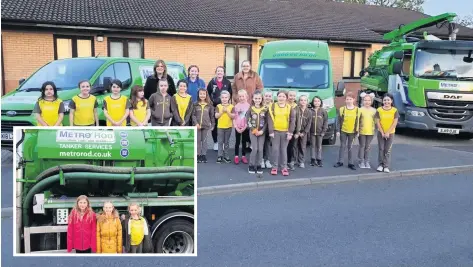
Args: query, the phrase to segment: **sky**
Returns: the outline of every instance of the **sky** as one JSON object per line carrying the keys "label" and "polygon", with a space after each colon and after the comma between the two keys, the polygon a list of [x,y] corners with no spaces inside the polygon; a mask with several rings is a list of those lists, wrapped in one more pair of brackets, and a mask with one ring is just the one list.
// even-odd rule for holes
{"label": "sky", "polygon": [[423,7],[425,14],[433,16],[438,15],[444,13],[451,12],[455,13],[459,16],[473,15],[473,0],[425,0]]}

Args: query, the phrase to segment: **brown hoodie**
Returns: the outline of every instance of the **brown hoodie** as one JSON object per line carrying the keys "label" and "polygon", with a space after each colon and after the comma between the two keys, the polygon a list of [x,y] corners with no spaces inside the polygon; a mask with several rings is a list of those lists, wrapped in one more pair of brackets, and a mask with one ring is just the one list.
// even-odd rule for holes
{"label": "brown hoodie", "polygon": [[194,126],[198,124],[200,125],[202,129],[211,129],[215,127],[215,113],[214,108],[212,104],[205,104],[204,106],[198,103],[195,103],[194,106],[192,114],[192,125]]}
{"label": "brown hoodie", "polygon": [[171,106],[171,96],[166,94],[164,97],[160,92],[152,94],[149,100],[149,104],[151,112],[151,117],[152,125],[168,125],[169,121],[172,117]]}

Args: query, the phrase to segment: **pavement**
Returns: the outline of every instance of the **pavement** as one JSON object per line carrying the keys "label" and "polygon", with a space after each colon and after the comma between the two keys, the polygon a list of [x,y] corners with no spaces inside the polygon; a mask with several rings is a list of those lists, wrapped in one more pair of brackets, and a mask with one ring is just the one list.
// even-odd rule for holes
{"label": "pavement", "polygon": [[200,196],[198,206],[198,257],[158,258],[70,257],[66,258],[54,257],[12,257],[12,218],[2,219],[2,266],[97,266],[104,267],[121,266],[125,267],[178,266],[234,267],[245,266],[257,267],[276,266],[398,267],[409,266],[424,267],[473,266],[473,229],[471,225],[473,218],[473,195],[471,191],[473,184],[473,172],[455,175],[434,175],[392,180],[374,180],[357,183],[333,184],[243,192],[225,195]]}
{"label": "pavement", "polygon": [[[288,179],[305,178],[314,178],[339,176],[356,174],[358,175],[376,173],[378,153],[378,146],[373,144],[370,155],[370,160],[372,169],[358,169],[355,171],[347,168],[347,156],[345,156],[345,166],[338,168],[332,166],[337,162],[339,146],[323,146],[324,168],[310,166],[310,154],[306,159],[305,169],[297,168],[286,177],[281,175],[273,176],[269,173],[270,169],[265,169],[262,180],[258,179],[255,174],[249,174],[247,170],[248,164],[242,164],[236,165],[232,163],[226,164],[216,164],[216,152],[208,150],[208,163],[199,163],[198,168],[198,186],[200,190],[204,187],[248,183],[259,181],[280,181]],[[419,169],[438,168],[466,165],[473,165],[473,148],[464,146],[436,147],[422,145],[400,144],[393,145],[390,170],[393,172]],[[354,156],[356,157],[358,149],[357,144],[354,148]],[[233,160],[234,153],[232,149],[229,154]]]}

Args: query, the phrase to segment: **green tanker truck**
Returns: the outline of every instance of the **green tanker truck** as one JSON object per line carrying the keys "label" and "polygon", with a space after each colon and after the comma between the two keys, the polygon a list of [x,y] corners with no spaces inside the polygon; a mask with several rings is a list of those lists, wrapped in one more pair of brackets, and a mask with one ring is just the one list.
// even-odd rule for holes
{"label": "green tanker truck", "polygon": [[142,215],[148,220],[155,253],[194,253],[194,203],[195,199],[194,176],[194,129],[159,130],[145,129],[84,129],[78,128],[46,129],[14,129],[19,131],[16,146],[17,158],[16,163],[16,253],[53,252],[65,252],[68,216],[79,195],[87,195],[95,212],[100,212],[105,201],[111,201],[121,215],[127,213],[127,207],[131,202],[141,205]]}
{"label": "green tanker truck", "polygon": [[[388,92],[394,94],[394,103],[400,114],[399,127],[424,130],[431,130],[446,134],[454,134],[473,139],[473,41],[460,41],[455,39],[459,28],[452,22],[456,15],[451,13],[446,13],[441,15],[422,19],[403,26],[384,35],[384,39],[392,42],[369,57],[369,66],[361,71],[361,92],[373,92],[376,96],[375,106],[380,105],[382,95]],[[449,40],[442,40],[424,31],[423,38],[417,38],[409,35],[420,29],[432,26],[445,27],[449,34]]]}

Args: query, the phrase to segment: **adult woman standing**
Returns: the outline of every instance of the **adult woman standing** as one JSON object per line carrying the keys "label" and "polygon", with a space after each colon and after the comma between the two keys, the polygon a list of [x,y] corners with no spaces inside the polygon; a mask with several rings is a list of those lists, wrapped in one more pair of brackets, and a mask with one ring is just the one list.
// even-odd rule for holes
{"label": "adult woman standing", "polygon": [[157,60],[153,68],[154,74],[151,76],[147,78],[144,88],[144,98],[149,99],[152,94],[158,92],[158,81],[163,78],[167,79],[169,85],[168,89],[168,93],[171,97],[172,96],[176,93],[176,89],[175,84],[173,79],[167,72],[167,67],[164,61],[162,60]]}
{"label": "adult woman standing", "polygon": [[251,69],[251,64],[249,60],[244,60],[241,64],[241,72],[237,73],[234,78],[234,84],[232,87],[233,91],[232,96],[233,94],[233,103],[238,103],[238,96],[237,92],[243,88],[248,94],[248,98],[249,104],[253,98],[253,93],[257,90],[263,90],[263,84],[261,79],[258,74]]}
{"label": "adult woman standing", "polygon": [[[225,76],[225,68],[221,66],[217,66],[215,73],[217,75],[208,83],[207,90],[214,107],[215,109],[221,102],[220,96],[222,91],[228,91],[230,94],[230,99],[232,96],[232,88],[231,83]],[[213,151],[218,151],[217,126],[212,130],[212,136],[214,143]],[[218,119],[215,119],[215,125],[217,125]]]}
{"label": "adult woman standing", "polygon": [[188,76],[187,80],[188,84],[187,92],[191,97],[192,102],[197,102],[199,101],[198,94],[199,89],[204,88],[205,88],[205,84],[204,80],[199,77],[199,69],[197,65],[190,65],[188,69]]}

